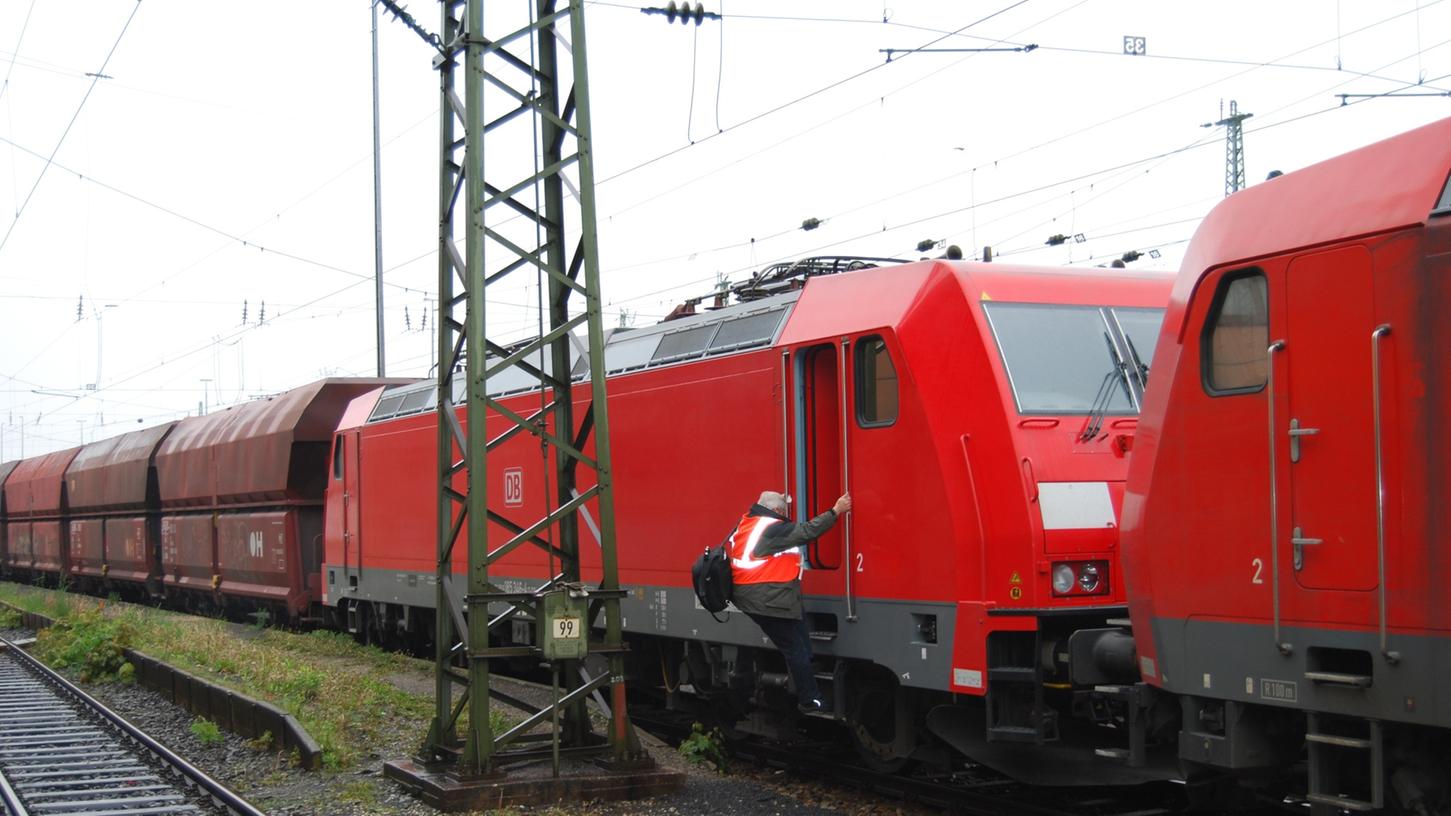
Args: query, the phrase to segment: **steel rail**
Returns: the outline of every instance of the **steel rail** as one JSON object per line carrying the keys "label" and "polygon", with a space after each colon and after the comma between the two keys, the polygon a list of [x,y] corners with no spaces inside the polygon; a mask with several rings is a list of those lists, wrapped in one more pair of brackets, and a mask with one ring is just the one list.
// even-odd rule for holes
{"label": "steel rail", "polygon": [[2,771],[0,774],[0,813],[9,816],[29,816],[29,812],[20,801],[17,794],[11,786]]}
{"label": "steel rail", "polygon": [[[789,771],[803,778],[811,778],[829,786],[859,790],[908,803],[917,803],[958,816],[1108,816],[1170,816],[1181,811],[1176,807],[1147,807],[1126,788],[1124,798],[1102,789],[1042,788],[1019,783],[981,766],[964,773],[905,774],[876,770],[861,765],[841,739],[825,736],[796,743],[777,743],[745,737],[727,738],[731,757]],[[631,712],[639,727],[676,744],[690,735],[693,723],[701,719],[701,712],[680,712],[648,707],[637,702]]]}
{"label": "steel rail", "polygon": [[[91,713],[103,719],[119,732],[177,773],[189,784],[210,799],[212,803],[234,816],[266,816],[263,812],[109,709],[63,677],[6,639],[0,637],[0,654],[13,656],[17,664],[36,676],[64,697],[68,697]],[[5,806],[16,816],[22,816],[27,813],[19,801],[12,808],[8,797],[12,792],[0,781],[0,796],[6,796]]]}

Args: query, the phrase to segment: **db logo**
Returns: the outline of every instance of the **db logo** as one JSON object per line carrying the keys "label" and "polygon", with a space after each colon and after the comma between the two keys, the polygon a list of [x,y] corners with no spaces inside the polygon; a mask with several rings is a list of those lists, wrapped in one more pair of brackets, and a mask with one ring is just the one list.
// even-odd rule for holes
{"label": "db logo", "polygon": [[503,474],[504,506],[521,506],[523,502],[523,469],[518,467],[505,469]]}

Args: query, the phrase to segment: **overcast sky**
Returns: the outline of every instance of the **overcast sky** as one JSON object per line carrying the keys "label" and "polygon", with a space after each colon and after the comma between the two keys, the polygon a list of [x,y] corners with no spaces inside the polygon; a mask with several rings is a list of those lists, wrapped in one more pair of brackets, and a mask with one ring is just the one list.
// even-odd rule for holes
{"label": "overcast sky", "polygon": [[[1251,184],[1451,114],[1448,96],[1340,100],[1336,94],[1435,94],[1451,90],[1451,4],[1443,0],[1302,0],[1187,2],[1096,0],[809,2],[714,0],[726,19],[683,28],[626,3],[592,2],[587,10],[606,325],[654,323],[679,301],[778,260],[830,253],[917,258],[922,239],[959,244],[972,256],[989,244],[1004,262],[1091,265],[1140,249],[1139,267],[1174,269],[1197,222],[1224,194],[1224,129],[1201,126],[1225,116],[1231,99],[1247,114],[1244,151]],[[321,377],[375,374],[369,4],[364,0],[295,2],[160,0],[0,0],[0,371],[0,461],[51,451],[287,389]],[[429,48],[402,24],[380,17],[386,352],[390,376],[429,374],[436,268],[438,91]],[[538,324],[532,278],[499,293],[490,332],[520,338]],[[932,43],[935,48],[1012,48],[1035,44],[1036,50],[883,55]],[[408,7],[430,31],[438,28],[436,4],[415,0]],[[1124,55],[1125,36],[1144,37],[1145,55]],[[1085,238],[1050,248],[1044,241],[1058,233]]]}

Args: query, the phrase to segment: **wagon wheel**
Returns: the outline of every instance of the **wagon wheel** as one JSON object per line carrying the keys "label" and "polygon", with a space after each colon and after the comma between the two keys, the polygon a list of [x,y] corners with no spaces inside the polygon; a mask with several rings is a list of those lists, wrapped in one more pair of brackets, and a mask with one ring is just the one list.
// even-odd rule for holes
{"label": "wagon wheel", "polygon": [[872,770],[893,774],[906,764],[915,745],[915,738],[905,702],[899,699],[902,692],[894,675],[880,667],[873,666],[852,672],[848,679],[849,690],[847,725],[853,745],[862,761]]}

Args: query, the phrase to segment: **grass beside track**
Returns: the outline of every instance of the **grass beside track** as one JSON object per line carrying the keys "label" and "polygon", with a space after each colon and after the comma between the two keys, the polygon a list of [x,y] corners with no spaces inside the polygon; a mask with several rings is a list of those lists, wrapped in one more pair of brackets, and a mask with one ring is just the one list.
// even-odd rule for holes
{"label": "grass beside track", "polygon": [[[103,660],[127,647],[250,696],[273,703],[295,716],[322,746],[324,768],[344,769],[370,757],[381,746],[422,739],[432,715],[432,694],[420,692],[434,671],[431,663],[355,643],[347,635],[325,631],[301,633],[175,613],[153,608],[0,582],[0,601],[56,619],[62,625],[42,634],[36,647],[41,658],[86,680],[128,679],[129,667]],[[494,728],[506,727],[506,718],[496,710]]]}

